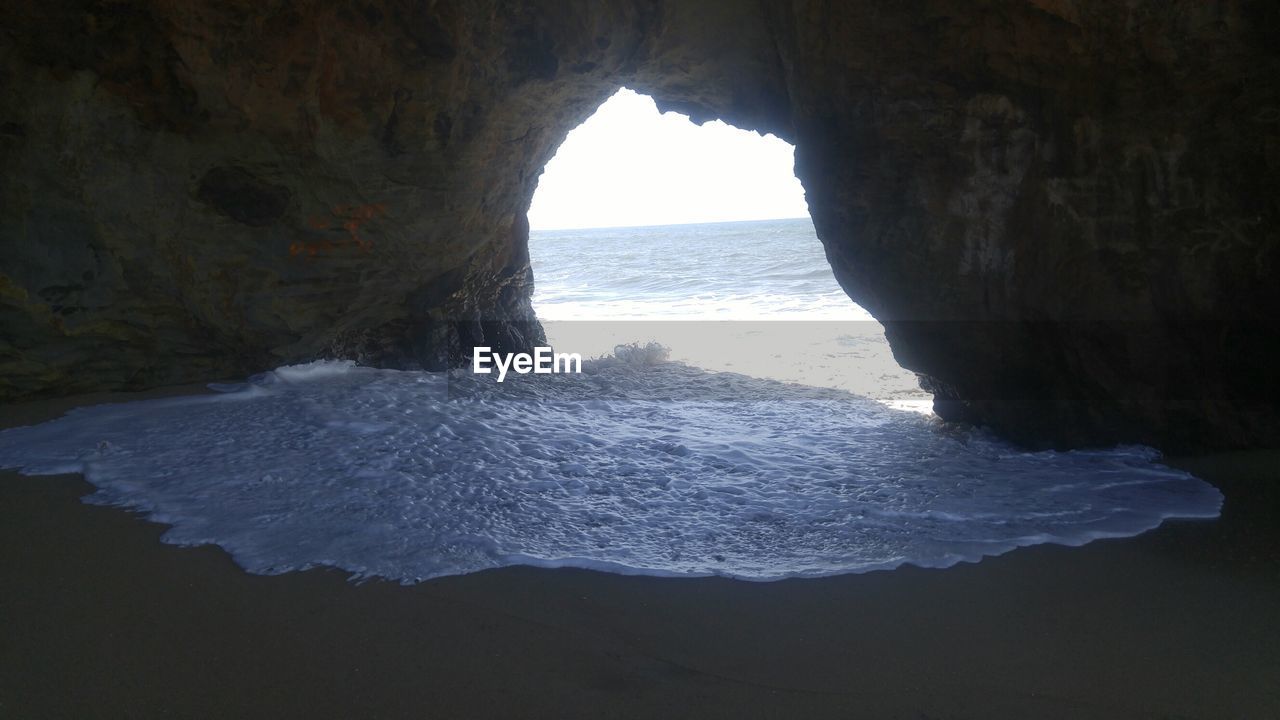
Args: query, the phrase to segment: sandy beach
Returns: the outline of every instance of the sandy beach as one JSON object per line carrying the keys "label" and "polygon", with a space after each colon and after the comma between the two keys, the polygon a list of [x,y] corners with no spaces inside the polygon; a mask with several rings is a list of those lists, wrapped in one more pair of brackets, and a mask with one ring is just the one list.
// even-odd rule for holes
{"label": "sandy beach", "polygon": [[[180,548],[158,542],[164,528],[124,511],[79,502],[92,488],[77,476],[37,477],[0,473],[0,716],[17,718],[90,717],[791,717],[962,718],[1275,718],[1280,712],[1280,458],[1275,452],[1182,459],[1174,463],[1219,486],[1227,497],[1221,520],[1171,522],[1138,538],[1098,541],[1081,548],[1040,546],[945,570],[916,569],[770,583],[620,576],[572,569],[510,568],[404,586],[382,582],[354,583],[326,568],[271,577],[247,575],[216,547]],[[142,397],[101,395],[0,408],[0,427],[38,422],[77,404]],[[145,396],[194,391],[188,386]]]}

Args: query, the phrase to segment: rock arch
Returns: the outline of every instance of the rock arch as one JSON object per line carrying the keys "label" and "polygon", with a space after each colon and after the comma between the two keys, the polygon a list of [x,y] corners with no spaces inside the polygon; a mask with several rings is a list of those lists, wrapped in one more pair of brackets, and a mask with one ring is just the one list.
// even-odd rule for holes
{"label": "rock arch", "polygon": [[536,341],[524,217],[540,171],[564,136],[621,84],[655,96],[661,107],[779,135],[793,143],[815,223],[842,286],[884,322],[901,363],[926,375],[944,416],[975,419],[1027,443],[1142,441],[1173,448],[1274,445],[1280,437],[1275,343],[1280,337],[1276,268],[1280,139],[1276,8],[1256,2],[1057,0],[853,0],[364,1],[239,4],[217,2],[17,0],[5,4],[0,149],[5,175],[0,231],[0,399],[143,387],[247,372],[333,353],[384,364],[438,367],[459,359],[471,342],[514,347]]}

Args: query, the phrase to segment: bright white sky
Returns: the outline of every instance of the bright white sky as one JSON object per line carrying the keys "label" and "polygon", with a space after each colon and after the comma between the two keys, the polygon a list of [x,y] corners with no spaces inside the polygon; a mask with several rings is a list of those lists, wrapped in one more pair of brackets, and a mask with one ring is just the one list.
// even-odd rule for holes
{"label": "bright white sky", "polygon": [[572,131],[545,169],[528,215],[532,229],[554,229],[676,224],[725,221],[809,217],[803,190],[793,171],[793,146],[774,136],[763,136],[715,121],[700,127],[676,113],[659,114],[653,99],[624,88],[607,101],[584,124]]}

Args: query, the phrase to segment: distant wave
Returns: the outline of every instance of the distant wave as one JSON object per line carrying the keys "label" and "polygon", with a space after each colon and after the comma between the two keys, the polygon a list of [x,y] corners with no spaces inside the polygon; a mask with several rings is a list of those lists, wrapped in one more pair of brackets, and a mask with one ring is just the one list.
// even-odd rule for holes
{"label": "distant wave", "polygon": [[778,318],[869,320],[871,316],[851,302],[837,284],[809,220],[783,220],[758,222],[543,232],[532,234],[531,245],[537,289],[534,300],[539,316],[553,320],[683,318],[744,320]]}

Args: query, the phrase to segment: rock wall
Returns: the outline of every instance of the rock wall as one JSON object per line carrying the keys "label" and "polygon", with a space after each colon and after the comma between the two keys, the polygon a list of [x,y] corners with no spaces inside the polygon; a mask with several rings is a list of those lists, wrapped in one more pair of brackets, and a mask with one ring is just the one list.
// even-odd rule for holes
{"label": "rock wall", "polygon": [[[979,420],[1023,441],[1069,444],[1132,440],[1173,447],[1275,445],[1279,439],[1276,364],[1280,297],[1277,283],[1280,98],[1275,84],[1280,16],[1274,3],[1050,1],[1018,3],[863,3],[875,10],[832,23],[833,13],[793,12],[795,45],[786,50],[798,145],[798,172],[806,184],[819,232],[846,291],[885,322],[899,361],[926,374],[943,416]],[[804,82],[813,66],[845,81]]]}
{"label": "rock wall", "polygon": [[0,9],[0,160],[0,399],[150,386],[239,374],[319,356],[344,356],[375,364],[437,368],[456,363],[478,342],[514,350],[541,339],[532,311],[525,214],[541,169],[563,138],[621,84],[652,94],[662,107],[780,135],[797,144],[797,170],[831,263],[848,294],[884,321],[899,361],[925,376],[943,416],[976,420],[1029,443],[1153,442],[1171,448],[1276,445],[1280,440],[1280,383],[1275,378],[1280,301],[1276,282],[1280,148],[1280,9],[1268,2],[1176,0],[800,0],[414,1],[287,2],[11,0]]}

